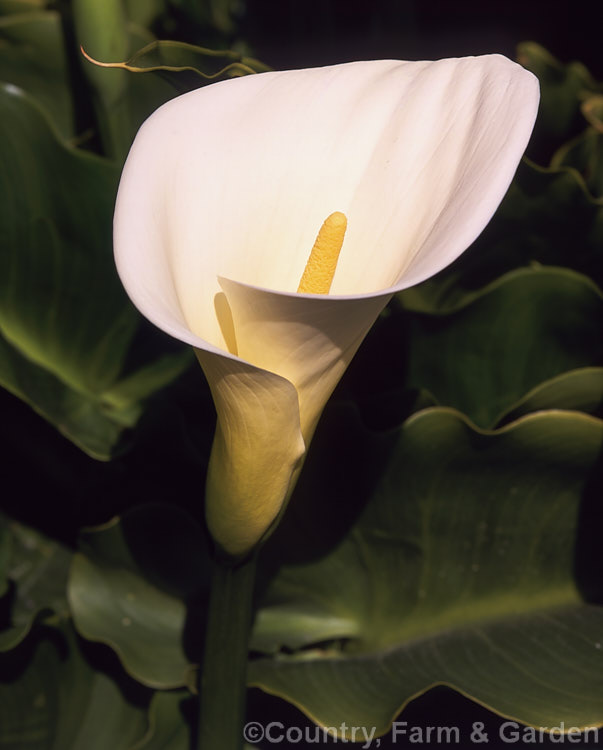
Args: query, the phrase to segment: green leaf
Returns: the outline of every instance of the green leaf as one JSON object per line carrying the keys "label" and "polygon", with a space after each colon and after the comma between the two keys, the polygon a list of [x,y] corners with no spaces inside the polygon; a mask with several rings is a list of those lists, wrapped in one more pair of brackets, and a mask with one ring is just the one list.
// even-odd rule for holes
{"label": "green leaf", "polygon": [[[401,707],[435,684],[446,684],[503,715],[537,726],[589,726],[603,723],[603,608],[592,603],[601,601],[601,559],[596,520],[602,493],[594,472],[603,448],[603,421],[568,412],[538,413],[496,432],[481,432],[452,410],[430,409],[410,418],[396,433],[370,434],[347,415],[323,424],[304,476],[281,527],[269,543],[265,565],[275,562],[276,572],[264,596],[255,631],[255,647],[278,649],[307,649],[254,660],[250,666],[250,683],[293,703],[322,726],[374,726],[383,734]],[[287,631],[274,628],[281,613],[287,613]],[[385,468],[373,468],[378,456]],[[365,475],[372,465],[372,481]]]}
{"label": "green leaf", "polygon": [[4,549],[0,550],[5,558],[5,574],[15,587],[14,599],[9,608],[9,625],[0,631],[0,652],[12,649],[23,640],[30,631],[36,619],[42,615],[54,614],[55,618],[66,619],[69,615],[66,593],[67,574],[72,555],[71,551],[59,543],[46,537],[32,529],[16,522],[3,519]]}
{"label": "green leaf", "polygon": [[593,127],[598,133],[603,133],[603,94],[598,95],[594,95],[582,102],[581,109],[582,113],[592,128]]}
{"label": "green leaf", "polygon": [[43,417],[54,424],[62,434],[91,456],[101,459],[108,459],[114,446],[118,445],[127,417],[134,424],[137,416],[136,412],[113,413],[94,396],[88,396],[66,386],[61,380],[44,368],[34,364],[13,347],[0,337],[0,381],[4,387],[23,400],[29,403]]}
{"label": "green leaf", "polygon": [[514,271],[474,295],[467,295],[455,310],[443,315],[412,314],[409,324],[410,334],[408,370],[409,386],[427,389],[440,404],[458,408],[480,426],[487,427],[495,424],[498,418],[537,385],[568,370],[595,365],[603,361],[603,345],[600,334],[603,317],[603,299],[600,291],[589,279],[565,269],[537,268]]}
{"label": "green leaf", "polygon": [[149,730],[143,739],[129,750],[191,750],[190,728],[186,721],[183,711],[188,699],[190,703],[190,694],[176,691],[169,692],[161,691],[154,694],[149,711]]}
{"label": "green leaf", "polygon": [[575,169],[581,176],[590,193],[594,199],[603,199],[603,133],[593,128],[588,128],[584,133],[562,146],[554,155],[551,162],[552,168],[569,167]]}
{"label": "green leaf", "polygon": [[[126,376],[104,394],[104,402],[114,410],[113,418],[117,420],[136,404],[137,416],[142,411],[139,405],[140,400],[147,398],[166,385],[170,383],[178,377],[195,361],[192,351],[187,348],[175,354],[163,355],[154,361],[142,367],[130,375]],[[128,419],[123,424],[131,425],[135,421]]]}
{"label": "green leaf", "polygon": [[115,650],[128,673],[147,686],[161,688],[173,688],[191,684],[191,663],[183,637],[185,627],[196,614],[184,602],[198,599],[207,585],[208,563],[201,530],[183,511],[164,506],[143,506],[104,526],[83,534],[83,552],[75,555],[70,574],[68,596],[76,627],[85,638],[105,643]]}
{"label": "green leaf", "polygon": [[102,671],[95,671],[84,657],[70,628],[66,627],[61,631],[50,631],[30,648],[28,644],[22,645],[18,652],[0,656],[0,748],[8,750],[112,750],[127,750],[143,735],[146,725],[144,703],[126,698],[117,683]]}
{"label": "green leaf", "polygon": [[159,40],[150,43],[138,51],[126,62],[113,62],[101,60],[91,61],[102,67],[124,69],[134,73],[157,73],[166,79],[180,92],[187,91],[208,81],[212,81],[224,76],[233,77],[267,71],[269,68],[258,61],[230,50],[217,51],[177,41]]}
{"label": "green leaf", "polygon": [[[191,750],[191,738],[190,715],[197,711],[198,699],[183,691],[161,691],[154,694],[149,711],[149,730],[143,739],[129,750]],[[244,750],[254,750],[254,746],[244,743]]]}
{"label": "green leaf", "polygon": [[603,417],[603,367],[590,367],[564,373],[538,386],[530,392],[499,420],[498,426],[514,421],[529,413],[550,409],[559,409],[579,411],[599,417]]}
{"label": "green leaf", "polygon": [[20,3],[35,11],[0,18],[0,80],[11,83],[25,90],[49,113],[55,127],[65,140],[74,137],[75,115],[68,64],[60,14],[55,11],[36,11],[33,3]]}
{"label": "green leaf", "polygon": [[137,374],[123,373],[139,318],[124,293],[115,271],[112,254],[111,224],[118,173],[117,167],[95,156],[68,147],[58,141],[40,109],[20,90],[8,85],[0,88],[0,133],[1,149],[0,188],[4,197],[0,210],[0,227],[6,239],[0,255],[0,383],[27,402],[81,448],[96,458],[109,459],[126,427],[134,426],[142,411],[142,400],[177,376],[190,363],[190,356],[178,354],[171,358],[148,363]]}
{"label": "green leaf", "polygon": [[580,103],[589,93],[598,91],[599,87],[585,66],[578,62],[572,62],[566,66],[535,42],[525,42],[518,45],[517,52],[517,61],[536,75],[540,81],[541,95],[540,109],[535,131],[534,140],[545,139],[558,144],[570,137],[580,119]]}

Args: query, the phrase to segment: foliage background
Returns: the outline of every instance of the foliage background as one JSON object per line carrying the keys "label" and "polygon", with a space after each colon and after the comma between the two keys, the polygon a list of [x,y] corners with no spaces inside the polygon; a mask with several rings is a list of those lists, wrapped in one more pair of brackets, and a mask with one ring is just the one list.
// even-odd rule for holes
{"label": "foliage background", "polygon": [[[496,219],[468,254],[436,280],[398,297],[368,339],[328,408],[308,470],[286,524],[265,555],[255,681],[300,705],[329,678],[298,675],[283,683],[273,653],[321,662],[334,651],[353,661],[355,638],[371,654],[381,643],[393,644],[407,625],[408,602],[393,583],[413,574],[408,525],[399,531],[393,556],[365,586],[370,593],[391,574],[392,624],[366,617],[359,590],[367,565],[338,557],[348,541],[375,508],[406,508],[410,521],[422,518],[424,490],[406,486],[402,470],[425,433],[425,478],[437,467],[436,435],[442,435],[444,457],[466,432],[469,446],[459,460],[469,493],[484,499],[483,466],[487,466],[494,500],[508,497],[510,476],[522,486],[524,515],[507,524],[504,538],[514,549],[512,560],[501,567],[483,545],[478,585],[502,594],[518,591],[526,601],[559,582],[573,591],[563,605],[588,605],[571,627],[581,640],[599,638],[602,560],[597,544],[601,479],[597,437],[601,414],[601,293],[602,191],[599,39],[597,26],[579,3],[500,3],[310,2],[149,2],[123,6],[147,31],[131,31],[125,48],[130,55],[154,34],[216,49],[230,48],[279,69],[370,57],[427,58],[498,51],[514,58],[518,41],[535,38],[563,60],[581,59],[591,70],[558,67],[535,46],[521,47],[520,59],[542,76],[543,109],[528,155],[538,166],[525,163]],[[205,542],[203,529],[189,529],[189,517],[201,519],[202,485],[213,428],[213,406],[202,377],[189,354],[133,314],[115,278],[110,253],[110,222],[114,191],[125,144],[111,139],[111,116],[134,128],[158,102],[202,80],[183,72],[164,79],[148,74],[96,79],[77,55],[76,36],[90,32],[73,24],[71,4],[4,0],[0,5],[0,79],[28,91],[26,101],[2,91],[2,273],[0,363],[4,531],[0,539],[1,604],[0,748],[187,748],[190,738],[179,730],[179,704],[192,716],[187,691],[203,625]],[[580,717],[577,704],[602,703],[601,663],[559,630],[535,624],[531,642],[523,629],[508,651],[552,639],[551,694],[570,684],[562,708]],[[498,716],[447,686],[427,691],[403,710],[409,725],[470,725],[481,720],[495,738]],[[489,439],[441,409],[408,424],[407,416],[435,404],[458,409],[482,428],[494,428],[542,408],[564,410],[566,422],[549,413],[532,436],[504,446],[499,436]],[[514,717],[545,698],[555,717],[552,695],[526,686],[486,653],[483,658],[498,685],[489,706]],[[434,563],[439,571],[448,571],[457,549],[445,547],[454,517],[472,540],[483,519],[459,489],[445,500],[455,508],[430,537],[442,554]],[[299,726],[311,724],[285,700],[250,690],[250,718]],[[20,36],[10,24],[22,13],[59,13],[60,24]],[[474,696],[481,690],[479,664],[452,677],[427,678],[422,690],[438,678]],[[416,653],[388,690],[394,707],[400,707],[421,659]],[[318,582],[334,580],[341,559],[349,577],[324,594],[329,606],[316,603]],[[541,552],[532,583],[526,587],[524,551],[532,546]],[[416,627],[423,629],[451,608],[437,589],[432,595],[435,611]],[[366,704],[367,697],[338,685],[344,700]],[[462,627],[473,623],[480,596],[472,596]],[[525,604],[508,603],[498,620],[525,612]],[[462,590],[468,569],[463,573],[446,582],[452,593]],[[216,61],[199,53],[195,65],[214,72]],[[444,480],[461,490],[454,462]],[[366,717],[373,722],[385,702],[380,697]],[[562,497],[547,529],[551,496]],[[114,107],[110,96],[119,89],[127,107]],[[333,606],[352,614],[343,625],[334,615]],[[319,523],[323,532],[300,535],[299,529]],[[121,514],[122,523],[85,533]],[[125,617],[141,628],[123,637]],[[579,106],[595,97],[587,119]],[[403,434],[407,442],[397,449],[390,441]],[[289,567],[277,571],[285,550]],[[595,708],[588,721],[603,723]],[[345,479],[350,463],[361,468]],[[459,645],[443,655],[448,664]],[[129,604],[134,589],[140,608]],[[173,512],[153,507],[168,502]]]}

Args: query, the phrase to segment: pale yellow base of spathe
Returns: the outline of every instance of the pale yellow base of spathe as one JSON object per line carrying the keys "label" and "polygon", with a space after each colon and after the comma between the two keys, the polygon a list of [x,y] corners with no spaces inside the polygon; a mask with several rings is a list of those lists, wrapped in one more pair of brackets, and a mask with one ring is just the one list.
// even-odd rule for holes
{"label": "pale yellow base of spathe", "polygon": [[297,393],[293,385],[280,376],[250,367],[245,371],[238,363],[203,350],[195,350],[210,385],[218,414],[218,418],[206,483],[206,518],[211,535],[222,549],[232,556],[244,555],[261,539],[293,489],[293,478],[304,457],[306,448],[299,424],[299,407]]}
{"label": "pale yellow base of spathe", "polygon": [[[300,398],[295,385],[286,378],[274,373],[202,350],[195,351],[208,380],[217,410],[218,418],[206,484],[206,517],[210,533],[222,549],[232,556],[243,556],[262,539],[290,497],[300,472],[307,449],[300,420]],[[328,295],[347,225],[346,217],[338,211],[328,217],[319,231],[297,292]]]}

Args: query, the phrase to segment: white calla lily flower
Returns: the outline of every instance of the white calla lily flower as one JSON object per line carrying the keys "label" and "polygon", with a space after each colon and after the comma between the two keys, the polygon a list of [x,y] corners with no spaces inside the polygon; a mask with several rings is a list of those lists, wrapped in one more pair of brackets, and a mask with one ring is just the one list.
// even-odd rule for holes
{"label": "white calla lily flower", "polygon": [[[245,554],[266,534],[290,496],[321,412],[367,331],[394,293],[432,276],[458,257],[484,229],[507,190],[531,134],[540,97],[535,76],[500,55],[427,62],[373,61],[302,70],[266,73],[221,82],[178,97],[157,110],[139,131],[122,174],[115,215],[115,253],[118,270],[127,292],[142,314],[169,334],[193,346],[213,392],[218,418],[207,481],[206,512],[211,534],[232,555]],[[347,229],[329,294],[297,292],[314,239],[325,219],[336,211],[347,216]]]}

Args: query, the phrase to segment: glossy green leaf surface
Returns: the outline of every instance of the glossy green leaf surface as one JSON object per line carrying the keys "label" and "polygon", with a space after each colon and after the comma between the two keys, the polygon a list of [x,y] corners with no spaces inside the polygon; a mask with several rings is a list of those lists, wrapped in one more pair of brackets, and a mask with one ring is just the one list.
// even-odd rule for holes
{"label": "glossy green leaf surface", "polygon": [[[324,726],[340,726],[342,722],[387,730],[390,721],[407,701],[437,683],[446,683],[502,714],[536,725],[568,724],[582,726],[603,723],[600,695],[603,688],[603,608],[595,605],[602,592],[591,520],[598,515],[601,495],[594,473],[603,443],[603,422],[575,413],[550,412],[532,415],[495,433],[479,433],[456,412],[434,408],[414,416],[397,432],[372,436],[357,427],[346,417],[335,432],[322,434],[320,460],[309,468],[286,520],[272,542],[275,559],[286,561],[268,588],[256,625],[255,646],[261,649],[305,649],[251,662],[250,682],[290,701]],[[334,445],[335,436],[344,432],[366,455],[379,454],[388,457],[370,492],[371,499],[345,533],[330,522],[349,486],[367,486],[360,467],[346,461]],[[318,506],[323,510],[320,526],[313,520]],[[328,480],[320,469],[331,466]]]}
{"label": "glossy green leaf surface", "polygon": [[105,750],[128,750],[144,733],[146,726],[145,706],[138,701],[125,698],[118,685],[101,670],[95,670],[82,653],[71,629],[67,626],[61,631],[50,631],[30,647],[26,643],[17,651],[0,656],[0,747],[7,750]]}
{"label": "glossy green leaf surface", "polygon": [[64,139],[72,138],[75,131],[75,107],[71,91],[66,46],[59,12],[52,10],[37,10],[33,2],[24,2],[19,4],[25,6],[30,12],[20,12],[0,18],[0,81],[6,81],[22,88],[38,101],[49,114],[54,125]]}
{"label": "glossy green leaf surface", "polygon": [[571,369],[600,364],[603,360],[603,343],[601,337],[603,322],[603,299],[599,290],[589,279],[564,269],[541,268],[520,270],[503,277],[446,315],[412,315],[410,325],[408,377],[410,386],[426,388],[440,404],[457,408],[482,427],[492,426],[500,415],[538,384]]}
{"label": "glossy green leaf surface", "polygon": [[552,159],[551,166],[557,168],[566,166],[577,170],[583,179],[590,193],[596,201],[603,199],[603,133],[592,127],[566,144],[557,151]]}
{"label": "glossy green leaf surface", "polygon": [[135,424],[142,410],[141,400],[176,377],[191,361],[185,354],[151,363],[122,382],[120,378],[138,321],[137,315],[125,296],[112,263],[111,219],[118,172],[112,164],[86,153],[60,144],[36,104],[15,87],[5,86],[0,91],[0,138],[0,187],[5,198],[0,209],[0,226],[6,237],[0,256],[0,348],[0,377],[2,384],[55,424],[69,438],[94,457],[108,459],[125,428]]}
{"label": "glossy green leaf surface", "polygon": [[543,383],[532,390],[499,420],[498,425],[509,423],[529,413],[550,409],[558,409],[578,411],[600,417],[603,417],[603,367],[591,367],[574,370],[566,372]]}
{"label": "glossy green leaf surface", "polygon": [[159,691],[154,694],[149,710],[149,728],[147,733],[140,742],[129,750],[190,750],[190,731],[185,720],[183,710],[185,702],[188,697],[186,693],[175,691]]}
{"label": "glossy green leaf surface", "polygon": [[184,633],[194,617],[185,602],[198,600],[207,584],[208,562],[201,531],[186,514],[172,507],[142,507],[126,514],[120,522],[116,520],[104,527],[84,533],[82,541],[82,553],[76,554],[71,568],[68,595],[77,630],[86,638],[108,644],[117,652],[126,670],[139,681],[152,687],[171,688],[192,684],[191,662],[187,655]]}
{"label": "glossy green leaf surface", "polygon": [[601,134],[603,131],[603,94],[597,94],[590,96],[581,103],[581,110],[583,115],[589,124],[591,126]]}
{"label": "glossy green leaf surface", "polygon": [[64,620],[69,616],[65,592],[68,569],[72,554],[66,547],[19,523],[0,517],[1,530],[0,535],[0,557],[5,565],[0,569],[14,588],[14,593],[7,593],[5,602],[7,623],[3,623],[0,632],[0,652],[10,650],[22,641],[29,632],[36,618],[43,614]]}
{"label": "glossy green leaf surface", "polygon": [[598,85],[584,65],[575,61],[565,65],[558,60],[540,45],[534,42],[523,42],[517,46],[517,59],[520,64],[530,70],[538,77],[541,89],[541,102],[536,131],[539,137],[560,141],[571,136],[580,112],[580,103],[584,96],[598,89]]}

